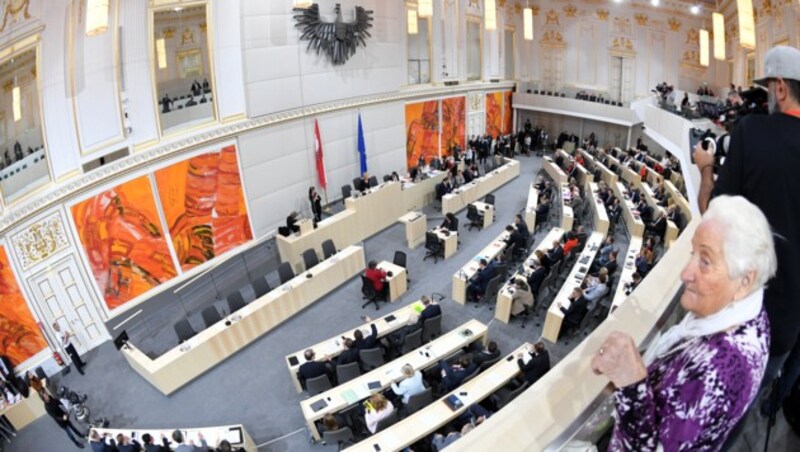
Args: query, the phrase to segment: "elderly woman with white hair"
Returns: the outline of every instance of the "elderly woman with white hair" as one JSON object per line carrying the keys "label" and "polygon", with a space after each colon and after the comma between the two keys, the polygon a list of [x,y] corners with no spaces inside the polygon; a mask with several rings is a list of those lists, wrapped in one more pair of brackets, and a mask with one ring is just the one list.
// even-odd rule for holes
{"label": "elderly woman with white hair", "polygon": [[595,373],[607,376],[615,386],[616,422],[610,450],[719,450],[756,395],[764,373],[769,354],[769,323],[762,302],[765,283],[776,273],[777,262],[769,224],[761,211],[743,197],[720,196],[712,201],[693,237],[691,258],[680,274],[685,288],[679,302],[688,312],[682,321],[654,340],[642,358],[631,336],[617,332],[611,333],[593,357],[592,366]]}

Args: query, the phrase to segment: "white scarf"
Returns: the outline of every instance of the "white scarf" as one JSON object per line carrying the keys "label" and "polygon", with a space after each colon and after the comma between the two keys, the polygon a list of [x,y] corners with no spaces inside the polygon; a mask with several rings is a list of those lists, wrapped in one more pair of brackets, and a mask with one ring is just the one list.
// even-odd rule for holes
{"label": "white scarf", "polygon": [[716,313],[699,319],[693,312],[688,312],[682,321],[654,339],[645,354],[643,359],[646,365],[650,365],[655,360],[662,357],[671,352],[674,346],[687,340],[710,335],[723,331],[751,320],[758,316],[761,311],[764,289],[760,288],[742,299],[731,303]]}

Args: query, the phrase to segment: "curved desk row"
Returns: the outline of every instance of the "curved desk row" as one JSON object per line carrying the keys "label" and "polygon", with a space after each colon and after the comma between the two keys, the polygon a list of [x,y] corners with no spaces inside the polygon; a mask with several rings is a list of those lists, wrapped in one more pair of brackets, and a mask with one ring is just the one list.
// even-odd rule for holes
{"label": "curved desk row", "polygon": [[[190,442],[198,446],[201,444],[199,436],[202,435],[207,444],[211,448],[216,448],[221,440],[226,440],[235,448],[243,448],[248,452],[253,452],[257,451],[256,445],[242,425],[237,425],[197,428],[182,428],[176,429],[183,433],[185,443],[189,444]],[[149,434],[153,439],[153,444],[159,445],[163,444],[161,438],[165,437],[172,443],[171,447],[176,445],[171,436],[175,429],[143,429],[139,428],[113,429],[106,429],[96,428],[95,430],[101,435],[108,434],[114,439],[119,433],[129,437],[135,434],[135,439],[141,443],[143,434]]]}
{"label": "curved desk row", "polygon": [[486,174],[456,189],[452,192],[442,197],[442,214],[455,213],[465,208],[471,203],[480,199],[489,194],[508,182],[520,175],[520,164],[517,160],[505,159],[505,163],[501,166]]}

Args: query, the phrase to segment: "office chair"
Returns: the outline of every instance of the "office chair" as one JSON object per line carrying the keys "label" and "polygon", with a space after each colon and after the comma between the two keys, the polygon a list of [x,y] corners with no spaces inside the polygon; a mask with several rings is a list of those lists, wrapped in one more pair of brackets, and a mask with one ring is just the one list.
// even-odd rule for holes
{"label": "office chair", "polygon": [[393,264],[401,267],[406,270],[407,278],[407,283],[409,283],[410,279],[408,276],[409,272],[407,266],[407,256],[405,252],[399,251],[395,251],[393,260]]}
{"label": "office chair", "polygon": [[330,380],[326,374],[324,374],[317,377],[306,380],[306,391],[309,396],[314,396],[321,393],[326,391],[332,388]]}
{"label": "office chair", "polygon": [[295,276],[294,272],[289,262],[284,262],[279,265],[278,269],[279,277],[281,284],[284,284],[294,278]]}
{"label": "office chair", "polygon": [[[484,292],[482,300],[488,303],[490,311],[494,309],[494,303],[489,301],[496,299],[499,290],[503,284],[504,279],[504,275],[499,274],[491,279],[487,285],[486,291]],[[479,303],[475,303],[475,307],[477,307]]]}
{"label": "office chair", "polygon": [[393,176],[389,175],[384,175],[383,178],[383,182],[387,182],[391,181],[391,177]]}
{"label": "office chair", "polygon": [[246,304],[240,292],[237,291],[230,294],[226,299],[228,307],[230,312],[233,313],[246,306]]}
{"label": "office chair", "polygon": [[354,178],[353,179],[353,188],[358,191],[361,191],[362,185],[362,178],[358,177]]}
{"label": "office chair", "polygon": [[481,230],[483,226],[483,217],[478,211],[476,206],[470,203],[467,207],[468,209],[467,214],[467,218],[470,222],[467,228],[471,231],[475,228]]}
{"label": "office chair", "polygon": [[206,328],[209,328],[223,319],[221,317],[217,309],[213,306],[208,306],[201,312]]}
{"label": "office chair", "polygon": [[430,405],[433,401],[433,395],[432,388],[428,387],[422,392],[414,395],[410,397],[408,401],[403,407],[403,411],[405,412],[405,416],[409,416],[413,414],[421,409]]}
{"label": "office chair", "polygon": [[194,330],[186,317],[177,321],[174,325],[174,329],[178,337],[180,344],[188,340],[192,337],[197,334]]}
{"label": "office chair", "polygon": [[491,194],[487,194],[484,199],[484,203],[494,206],[495,204],[495,195]]}
{"label": "office chair", "polygon": [[365,349],[359,350],[359,359],[365,371],[370,371],[382,366],[385,362],[383,349],[379,346],[371,349]]}
{"label": "office chair", "polygon": [[482,372],[487,369],[491,367],[500,361],[504,357],[501,355],[497,357],[483,362],[480,366],[480,371]]}
{"label": "office chair", "polygon": [[413,351],[418,348],[422,345],[422,328],[419,329],[404,336],[403,344],[401,350],[401,355],[404,355]]}
{"label": "office chair", "polygon": [[480,373],[481,369],[479,365],[472,373],[467,376],[462,380],[461,385],[465,384],[476,377],[479,373]]}
{"label": "office chair", "polygon": [[370,187],[374,187],[378,185],[378,181],[376,176],[370,176],[369,179],[369,185]]}
{"label": "office chair", "polygon": [[349,185],[345,185],[343,186],[342,187],[342,194],[343,196],[342,201],[343,201],[352,196],[352,187]]}
{"label": "office chair", "polygon": [[377,425],[376,429],[376,433],[386,429],[397,423],[399,421],[399,417],[396,409],[390,414],[386,417],[380,420]]}
{"label": "office chair", "polygon": [[428,231],[430,232],[426,232],[426,238],[425,245],[426,253],[423,259],[424,260],[430,257],[434,257],[434,262],[437,263],[439,257],[444,258],[444,248],[441,242],[438,237],[435,233]]}
{"label": "office chair", "polygon": [[270,292],[272,289],[269,284],[266,280],[264,275],[253,280],[252,285],[255,295],[256,299],[257,299]]}
{"label": "office chair", "polygon": [[372,303],[373,303],[378,311],[380,308],[378,301],[382,299],[385,301],[385,296],[377,292],[374,287],[372,281],[367,278],[364,274],[361,274],[362,288],[361,287],[362,294],[362,298],[368,300],[362,305],[362,309]]}
{"label": "office chair", "polygon": [[343,446],[346,444],[354,444],[355,439],[354,434],[350,427],[345,426],[337,430],[323,432],[323,444],[337,444],[338,448],[337,451],[341,451]]}
{"label": "office chair", "polygon": [[490,399],[494,404],[497,410],[501,409],[503,407],[512,401],[528,387],[528,382],[526,381],[515,389],[509,391],[505,388],[501,388],[497,393],[490,396]]}
{"label": "office chair", "polygon": [[348,364],[338,365],[336,367],[337,384],[341,385],[346,382],[358,377],[361,375],[360,367],[358,362],[353,362]]}
{"label": "office chair", "polygon": [[322,244],[322,248],[324,256],[324,259],[328,259],[332,256],[336,254],[337,252],[336,248],[332,239],[327,239],[329,240],[325,240]]}
{"label": "office chair", "polygon": [[305,267],[307,271],[316,266],[319,262],[316,252],[313,248],[303,251],[302,255]]}
{"label": "office chair", "polygon": [[427,343],[439,336],[441,334],[441,330],[442,314],[427,319],[423,321],[423,328],[422,339],[423,343]]}

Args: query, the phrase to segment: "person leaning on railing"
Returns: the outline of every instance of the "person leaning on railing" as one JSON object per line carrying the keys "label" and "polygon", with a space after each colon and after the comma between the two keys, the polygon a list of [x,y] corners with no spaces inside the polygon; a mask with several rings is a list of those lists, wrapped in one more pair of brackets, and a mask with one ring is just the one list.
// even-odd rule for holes
{"label": "person leaning on railing", "polygon": [[681,322],[653,341],[642,358],[633,339],[624,333],[611,332],[594,356],[591,365],[595,373],[607,376],[615,386],[616,421],[610,450],[714,450],[720,449],[757,394],[769,356],[769,322],[763,305],[764,285],[776,272],[777,260],[769,224],[761,210],[742,197],[720,196],[712,201],[693,236],[691,258],[680,274],[685,288],[679,303],[688,312]]}

